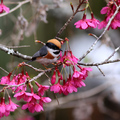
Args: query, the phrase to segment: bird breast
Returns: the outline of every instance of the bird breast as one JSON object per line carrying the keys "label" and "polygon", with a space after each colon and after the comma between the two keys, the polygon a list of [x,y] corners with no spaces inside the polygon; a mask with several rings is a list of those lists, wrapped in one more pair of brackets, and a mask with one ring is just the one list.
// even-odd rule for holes
{"label": "bird breast", "polygon": [[46,57],[42,58],[38,58],[35,60],[41,64],[46,65],[51,64],[57,61],[57,58],[52,59],[44,58]]}

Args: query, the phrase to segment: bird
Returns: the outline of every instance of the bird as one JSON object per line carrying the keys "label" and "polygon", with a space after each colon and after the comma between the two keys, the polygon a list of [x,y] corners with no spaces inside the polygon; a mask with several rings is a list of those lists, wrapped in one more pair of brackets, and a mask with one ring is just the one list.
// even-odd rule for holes
{"label": "bird", "polygon": [[60,54],[60,51],[62,51],[61,47],[61,43],[56,39],[52,39],[48,40],[44,46],[33,55],[31,60],[29,61],[28,62],[28,63],[34,61],[35,61],[43,65],[44,66],[48,66],[46,65],[52,64],[56,62]]}

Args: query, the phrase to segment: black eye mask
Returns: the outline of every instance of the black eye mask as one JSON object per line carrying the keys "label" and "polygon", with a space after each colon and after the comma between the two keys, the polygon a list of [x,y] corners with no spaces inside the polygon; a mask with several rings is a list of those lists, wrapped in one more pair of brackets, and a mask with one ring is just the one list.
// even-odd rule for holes
{"label": "black eye mask", "polygon": [[55,50],[60,50],[55,44],[48,42],[50,43],[46,43],[46,47],[47,45],[50,49],[51,48]]}
{"label": "black eye mask", "polygon": [[52,52],[57,55],[58,53],[59,55],[60,51],[55,51],[57,52]]}

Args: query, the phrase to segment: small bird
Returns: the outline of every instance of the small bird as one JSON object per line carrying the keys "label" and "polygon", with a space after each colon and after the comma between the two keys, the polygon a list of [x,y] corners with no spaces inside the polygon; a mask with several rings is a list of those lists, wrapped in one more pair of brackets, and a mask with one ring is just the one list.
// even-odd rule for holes
{"label": "small bird", "polygon": [[62,51],[61,48],[61,43],[56,39],[52,39],[48,40],[46,44],[38,51],[33,55],[31,61],[36,61],[40,63],[41,64],[47,66],[45,65],[51,64],[57,61],[58,58],[60,54],[60,51]]}

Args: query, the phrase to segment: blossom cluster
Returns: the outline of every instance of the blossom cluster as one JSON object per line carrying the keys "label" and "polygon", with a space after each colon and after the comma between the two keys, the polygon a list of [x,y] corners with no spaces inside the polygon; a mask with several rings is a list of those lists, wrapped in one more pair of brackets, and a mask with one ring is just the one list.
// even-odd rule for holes
{"label": "blossom cluster", "polygon": [[48,97],[43,97],[44,93],[45,90],[49,89],[49,86],[43,86],[36,82],[36,83],[38,87],[38,94],[34,93],[33,87],[30,86],[31,92],[32,93],[26,92],[23,90],[15,94],[14,97],[16,97],[17,100],[19,100],[23,98],[23,100],[27,102],[27,103],[22,106],[23,111],[24,110],[28,108],[28,110],[32,113],[36,112],[34,111],[39,112],[44,110],[43,107],[43,103],[47,103],[51,102],[51,99]]}
{"label": "blossom cluster", "polygon": [[[84,86],[85,86],[85,83],[83,82],[86,78],[88,76],[88,72],[92,70],[91,68],[87,68],[81,67],[81,66],[77,64],[79,59],[74,56],[71,50],[66,50],[64,53],[63,57],[61,52],[60,56],[60,60],[59,58],[58,63],[64,64],[63,65],[63,69],[62,67],[63,74],[61,74],[61,73],[57,67],[55,69],[52,76],[51,81],[52,86],[50,88],[51,91],[54,91],[54,93],[60,93],[58,94],[64,93],[62,94],[68,95],[68,94],[73,92],[77,92],[77,88]],[[66,69],[68,68],[73,70],[68,73]],[[79,69],[78,71],[76,68],[76,67]]]}
{"label": "blossom cluster", "polygon": [[83,14],[83,18],[75,23],[74,25],[76,25],[76,28],[83,29],[93,28],[97,28],[97,27],[99,24],[100,23],[99,20],[95,19],[93,13],[91,13],[91,19],[86,19],[86,14]]}
{"label": "blossom cluster", "polygon": [[[98,26],[98,29],[102,29],[102,28],[106,27],[106,26],[111,18],[115,13],[117,6],[120,6],[120,0],[114,0],[116,1],[110,0],[109,0],[107,6],[103,7],[101,10],[101,14],[106,14],[105,19],[102,21],[101,22],[95,18],[94,17],[92,10],[91,13],[91,19],[86,19],[86,13],[83,14],[83,18],[75,23],[74,26],[75,24],[76,28],[83,29],[81,30],[91,28],[97,28]],[[110,28],[114,29],[118,29],[116,28],[120,27],[120,10],[118,10],[118,12],[111,22],[108,29]],[[87,6],[89,6],[89,4],[87,1]]]}
{"label": "blossom cluster", "polygon": [[[25,72],[25,75],[23,69],[22,72],[16,75],[14,74],[12,77],[12,73],[10,73],[6,76],[2,77],[0,80],[0,85],[4,85],[11,86],[8,88],[11,88],[13,92],[14,90],[15,95],[12,97],[14,97],[18,100],[21,100],[23,98],[24,101],[27,102],[27,103],[22,106],[23,111],[24,110],[28,108],[28,109],[31,113],[43,111],[44,110],[43,108],[43,104],[46,103],[51,102],[51,99],[48,97],[43,97],[43,96],[45,92],[45,91],[49,89],[49,86],[40,85],[39,83],[35,82],[35,83],[38,88],[37,92],[35,94],[34,92],[34,88],[31,83],[27,82],[28,80],[29,82],[30,78],[27,72]],[[1,97],[0,110],[0,117],[7,116],[12,112],[16,110],[19,105],[16,104],[11,101],[10,95],[8,96],[9,102],[9,104],[5,104],[5,97]],[[26,85],[27,83],[29,87],[31,91],[32,92],[26,92],[27,90],[27,85]],[[5,92],[4,90],[2,91]],[[7,88],[3,88],[5,89]]]}
{"label": "blossom cluster", "polygon": [[6,116],[10,115],[10,112],[14,112],[17,108],[18,107],[20,106],[18,105],[13,102],[12,101],[10,96],[8,96],[9,101],[10,102],[5,104],[5,97],[1,97],[0,108],[0,118]]}
{"label": "blossom cluster", "polygon": [[[112,17],[116,10],[116,5],[118,6],[120,5],[120,0],[113,1],[115,2],[112,1],[114,0],[109,0],[109,1],[106,7],[103,7],[101,11],[101,14],[106,14],[106,16],[104,20],[99,24],[98,28],[101,29],[105,27],[106,27],[107,24],[110,18]],[[111,27],[113,29],[118,29],[116,28],[120,27],[120,11],[119,11],[114,18],[111,23],[109,27],[110,28]],[[117,4],[115,5],[114,2]]]}

